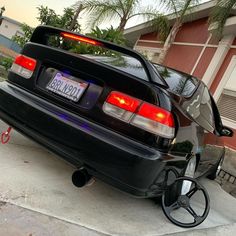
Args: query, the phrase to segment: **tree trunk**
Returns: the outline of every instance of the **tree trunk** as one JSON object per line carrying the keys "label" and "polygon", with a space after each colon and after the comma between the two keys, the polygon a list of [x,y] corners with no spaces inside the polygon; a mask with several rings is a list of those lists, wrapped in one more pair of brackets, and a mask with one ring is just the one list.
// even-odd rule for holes
{"label": "tree trunk", "polygon": [[122,17],[119,25],[118,28],[119,31],[124,32],[124,29],[126,25],[127,21],[126,17],[123,17],[123,19]]}
{"label": "tree trunk", "polygon": [[69,25],[69,30],[72,31],[73,30],[75,26],[80,13],[83,9],[83,5],[81,3],[76,11],[70,26]]}
{"label": "tree trunk", "polygon": [[182,25],[183,24],[177,21],[173,26],[166,40],[165,41],[165,42],[157,61],[158,64],[163,64],[163,63],[168,52],[171,46],[174,41],[176,36]]}

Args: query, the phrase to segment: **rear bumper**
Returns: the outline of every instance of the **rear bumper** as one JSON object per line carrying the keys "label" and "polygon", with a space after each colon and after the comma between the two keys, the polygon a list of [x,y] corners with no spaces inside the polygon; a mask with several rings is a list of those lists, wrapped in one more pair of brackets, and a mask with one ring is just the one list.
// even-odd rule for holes
{"label": "rear bumper", "polygon": [[112,131],[108,130],[66,110],[50,103],[26,91],[7,82],[2,82],[0,85],[0,118],[20,132],[41,144],[71,163],[76,166],[84,165],[87,169],[89,173],[122,190],[140,197],[147,197],[160,194],[161,190],[156,187],[155,182],[166,165],[166,160],[174,159],[165,154],[161,153],[156,150],[122,136]]}

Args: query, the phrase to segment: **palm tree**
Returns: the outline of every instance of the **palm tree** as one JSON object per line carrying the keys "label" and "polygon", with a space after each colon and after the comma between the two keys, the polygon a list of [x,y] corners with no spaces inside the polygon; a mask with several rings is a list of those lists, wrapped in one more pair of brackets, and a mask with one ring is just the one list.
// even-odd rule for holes
{"label": "palm tree", "polygon": [[85,8],[82,3],[82,1],[78,1],[77,4],[76,4],[72,7],[76,8],[75,11],[75,13],[71,23],[69,27],[69,30],[73,30],[75,27],[77,23],[77,19],[79,18],[79,15]]}
{"label": "palm tree", "polygon": [[217,0],[217,2],[213,10],[209,19],[209,23],[212,24],[214,24],[214,32],[213,30],[214,35],[218,37],[219,38],[221,37],[223,32],[224,26],[227,20],[231,13],[231,10],[236,7],[236,0]]}
{"label": "palm tree", "polygon": [[177,34],[182,26],[185,19],[191,15],[191,9],[198,4],[199,4],[199,0],[177,0],[179,1],[171,0],[162,0],[160,4],[162,4],[167,11],[175,15],[175,19],[176,19],[172,27],[170,26],[168,18],[165,16],[159,16],[153,20],[152,19],[152,24],[153,26],[157,31],[163,40],[164,41],[164,45],[158,58],[158,59],[157,63],[162,64],[171,46],[174,41]]}
{"label": "palm tree", "polygon": [[[106,20],[107,21],[113,21],[118,20],[119,22],[118,31],[119,29],[122,33],[128,21],[134,17],[142,16],[151,17],[157,16],[156,12],[153,8],[149,7],[142,7],[141,4],[141,0],[83,0],[82,4],[85,9],[89,14],[89,19],[92,27],[93,27]],[[77,8],[81,3],[77,2]]]}

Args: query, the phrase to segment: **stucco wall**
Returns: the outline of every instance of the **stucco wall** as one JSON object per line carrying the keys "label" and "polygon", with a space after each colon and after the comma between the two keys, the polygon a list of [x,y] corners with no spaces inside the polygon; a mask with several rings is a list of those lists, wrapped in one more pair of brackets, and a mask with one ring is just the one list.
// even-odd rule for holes
{"label": "stucco wall", "polygon": [[197,77],[198,78],[202,79],[208,67],[208,66],[212,59],[215,53],[216,49],[216,48],[207,47],[204,52],[195,70],[194,71],[193,75]]}
{"label": "stucco wall", "polygon": [[178,42],[184,42],[200,44],[204,44],[207,40],[209,35],[208,31],[208,27],[207,18],[204,18],[199,20],[186,23],[183,26],[177,35],[175,41]]}
{"label": "stucco wall", "polygon": [[[168,53],[164,62],[164,64],[170,67],[183,71],[187,73],[191,73],[195,76],[201,79],[203,76],[217,48],[218,41],[213,38],[208,39],[210,35],[208,31],[208,21],[207,17],[202,19],[198,20],[187,23],[184,24],[176,36],[175,41]],[[135,47],[158,48],[162,48],[163,44],[160,39],[157,33],[150,33],[143,35],[141,35]]]}

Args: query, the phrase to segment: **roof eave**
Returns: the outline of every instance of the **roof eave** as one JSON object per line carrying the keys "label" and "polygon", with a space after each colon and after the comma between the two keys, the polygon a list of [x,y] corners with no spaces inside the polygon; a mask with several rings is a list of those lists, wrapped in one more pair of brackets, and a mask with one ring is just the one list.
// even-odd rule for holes
{"label": "roof eave", "polygon": [[2,16],[3,20],[5,20],[16,25],[20,26],[23,24],[11,18],[4,16],[3,17]]}

